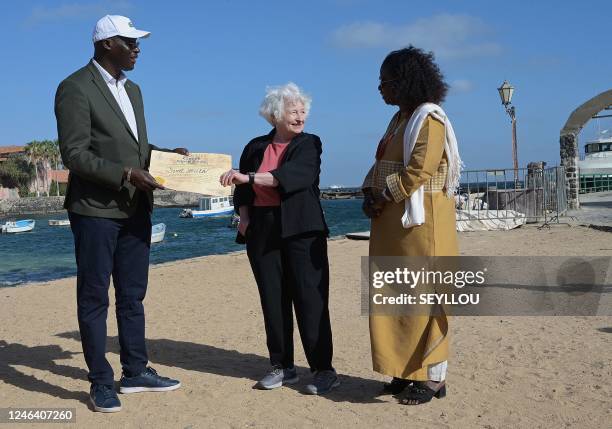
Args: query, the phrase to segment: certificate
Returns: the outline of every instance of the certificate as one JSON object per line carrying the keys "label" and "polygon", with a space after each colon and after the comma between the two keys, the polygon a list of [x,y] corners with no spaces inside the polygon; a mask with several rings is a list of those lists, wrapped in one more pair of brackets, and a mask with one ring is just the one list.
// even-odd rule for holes
{"label": "certificate", "polygon": [[222,187],[219,182],[219,177],[225,172],[232,168],[231,161],[231,155],[203,153],[192,153],[188,156],[167,152],[152,150],[149,172],[157,182],[168,189],[217,196],[230,196],[232,187]]}

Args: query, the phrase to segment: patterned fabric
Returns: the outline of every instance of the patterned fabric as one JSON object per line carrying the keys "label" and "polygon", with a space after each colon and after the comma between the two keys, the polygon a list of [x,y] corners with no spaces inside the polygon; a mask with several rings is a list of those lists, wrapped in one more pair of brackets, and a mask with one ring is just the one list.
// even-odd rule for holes
{"label": "patterned fabric", "polygon": [[[402,185],[400,176],[405,167],[402,162],[398,162],[385,160],[381,160],[375,162],[363,182],[362,188],[372,188],[374,193],[381,193],[387,186],[395,202],[399,203],[408,197]],[[435,175],[428,181],[424,183],[424,191],[443,191],[448,170],[448,165],[445,159],[443,159]]]}
{"label": "patterned fabric", "polygon": [[396,203],[400,203],[403,199],[407,197],[403,188],[401,184],[400,173],[394,173],[386,177],[386,184],[393,198]]}
{"label": "patterned fabric", "polygon": [[396,174],[401,171],[404,167],[402,162],[398,162],[385,160],[381,160],[376,162],[375,167],[373,173],[373,187],[381,191],[387,186],[386,179],[388,176]]}
{"label": "patterned fabric", "polygon": [[365,177],[363,182],[361,186],[362,191],[363,190],[367,188],[374,188],[373,179],[373,173],[375,169],[376,163],[371,166],[371,167]]}

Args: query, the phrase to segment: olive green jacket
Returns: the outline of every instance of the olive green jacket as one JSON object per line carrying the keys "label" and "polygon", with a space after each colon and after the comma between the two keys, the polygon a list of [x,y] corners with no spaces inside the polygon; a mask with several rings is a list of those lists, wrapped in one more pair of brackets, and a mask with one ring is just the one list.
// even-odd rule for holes
{"label": "olive green jacket", "polygon": [[153,206],[153,193],[138,191],[129,183],[124,183],[123,177],[124,167],[147,168],[151,149],[158,149],[148,143],[141,90],[134,82],[127,80],[124,86],[134,110],[138,132],[138,140],[133,134],[118,104],[95,65],[91,62],[59,83],[55,99],[55,113],[57,120],[59,145],[63,163],[70,171],[67,191],[64,206],[68,211],[87,216],[110,218],[128,218],[134,213],[138,204],[147,204],[150,211]]}

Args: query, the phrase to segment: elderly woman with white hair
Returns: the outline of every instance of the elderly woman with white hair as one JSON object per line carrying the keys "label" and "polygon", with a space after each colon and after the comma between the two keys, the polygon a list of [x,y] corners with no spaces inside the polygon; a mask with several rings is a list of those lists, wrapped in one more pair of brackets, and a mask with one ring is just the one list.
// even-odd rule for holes
{"label": "elderly woman with white hair", "polygon": [[255,387],[267,390],[298,382],[298,378],[294,363],[293,328],[293,305],[305,354],[314,378],[306,388],[307,393],[324,394],[340,384],[332,363],[332,337],[328,307],[329,285],[329,269],[327,251],[328,230],[319,199],[319,180],[322,146],[319,136],[303,132],[312,99],[292,82],[282,86],[269,88],[258,112],[274,127],[269,134],[255,138],[246,145],[240,159],[239,171],[230,170],[221,176],[220,181],[225,187],[235,183],[234,206],[238,209],[240,220],[237,242],[246,242],[248,256],[259,291],[272,370],[259,381]]}

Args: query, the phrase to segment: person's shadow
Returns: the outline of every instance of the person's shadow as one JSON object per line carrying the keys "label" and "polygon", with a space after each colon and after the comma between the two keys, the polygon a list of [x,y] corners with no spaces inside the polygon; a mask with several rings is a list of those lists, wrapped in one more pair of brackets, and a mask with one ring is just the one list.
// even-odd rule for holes
{"label": "person's shadow", "polygon": [[[250,379],[255,383],[271,367],[268,358],[254,354],[224,349],[209,345],[166,339],[147,339],[147,348],[150,362],[172,367],[178,367],[185,370],[202,372],[224,376]],[[375,380],[340,374],[341,386],[323,397],[336,402],[367,403],[374,403],[385,402],[376,398],[382,387],[382,383]],[[107,346],[107,351],[118,354],[119,348],[117,336],[108,337]],[[80,342],[80,335],[78,331],[71,331],[57,334],[61,338],[73,339]],[[298,368],[298,372],[308,380],[310,376],[308,368]],[[293,385],[289,387],[301,392],[301,387]]]}
{"label": "person's shadow", "polygon": [[65,399],[77,400],[83,403],[88,403],[88,394],[84,392],[73,392],[30,375],[24,374],[13,367],[17,365],[29,367],[54,374],[79,380],[87,380],[87,371],[73,366],[58,364],[53,361],[71,358],[75,354],[81,354],[63,350],[59,345],[33,346],[27,346],[16,343],[9,343],[0,339],[0,379],[5,383],[28,391],[44,393],[58,398]]}

